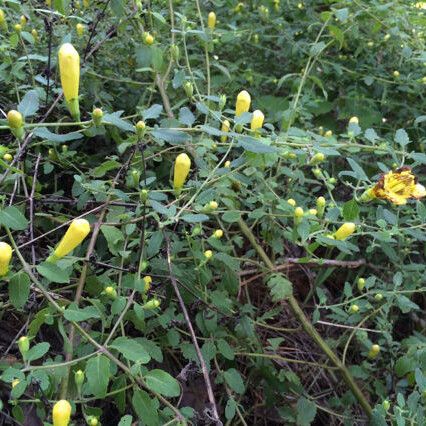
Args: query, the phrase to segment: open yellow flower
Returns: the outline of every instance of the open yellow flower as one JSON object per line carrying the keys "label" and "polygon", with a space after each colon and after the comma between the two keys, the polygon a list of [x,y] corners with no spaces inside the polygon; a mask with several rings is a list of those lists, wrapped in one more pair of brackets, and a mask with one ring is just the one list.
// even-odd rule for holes
{"label": "open yellow flower", "polygon": [[391,171],[381,176],[379,180],[375,186],[366,191],[361,198],[362,201],[367,201],[374,198],[385,199],[397,205],[405,205],[408,199],[419,199],[426,196],[426,190],[424,186],[418,183],[417,177],[413,175],[409,167],[405,166],[394,171]]}

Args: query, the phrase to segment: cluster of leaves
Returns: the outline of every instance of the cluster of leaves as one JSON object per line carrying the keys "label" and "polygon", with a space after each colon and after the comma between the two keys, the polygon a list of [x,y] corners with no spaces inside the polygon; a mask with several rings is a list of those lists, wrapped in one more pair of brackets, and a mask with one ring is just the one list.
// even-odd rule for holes
{"label": "cluster of leaves", "polygon": [[[6,1],[2,6],[7,24],[0,36],[2,111],[17,109],[25,118],[25,138],[17,141],[3,119],[0,167],[0,240],[15,244],[11,272],[0,280],[0,419],[24,425],[51,421],[52,404],[63,397],[72,403],[74,424],[130,425],[135,421],[149,426],[178,423],[205,424],[218,416],[229,424],[364,424],[368,415],[374,424],[424,424],[426,391],[425,276],[426,206],[419,200],[398,207],[384,201],[359,202],[360,195],[388,171],[408,164],[423,182],[425,129],[425,14],[423,5],[401,1],[358,0],[218,2],[207,4],[171,1],[152,4],[125,0],[28,2]],[[62,99],[57,66],[58,47],[71,41],[81,56],[80,102],[82,122],[73,122]],[[69,256],[54,264],[45,262],[70,220],[84,216],[92,225],[92,235]],[[285,301],[296,300],[343,365],[337,372],[306,326],[304,331]],[[252,95],[252,110],[261,109],[266,116],[264,128],[255,134],[248,129],[252,113],[234,117],[235,96],[243,88]],[[172,190],[173,159],[183,151],[193,158],[191,175],[179,197]],[[343,242],[329,238],[343,221],[356,223],[356,233]],[[339,380],[341,371],[358,386],[372,411],[367,412],[347,382]],[[30,350],[23,356],[15,343],[23,335],[30,337]],[[327,199],[324,216],[314,211],[319,195]],[[215,29],[207,28],[207,15],[213,9],[218,17]],[[90,115],[95,106],[103,109],[102,121],[96,124]],[[219,130],[225,118],[236,124],[229,133]],[[290,198],[305,211],[297,221]],[[133,125],[141,119],[147,126],[142,137]],[[276,267],[273,273],[259,252],[259,246]],[[378,356],[368,357],[373,344],[381,345]],[[27,20],[22,29],[13,29],[23,14]],[[84,371],[83,383],[76,382],[75,373]],[[76,32],[76,23],[85,25],[82,35]],[[155,38],[152,44],[146,42],[147,31]],[[117,292],[114,298],[104,290],[111,287]],[[146,286],[145,276],[152,276],[152,287]],[[218,228],[224,232],[221,239],[213,234]],[[160,308],[148,304],[161,299]],[[322,161],[312,161],[319,152]],[[347,123],[355,115],[359,122]]]}

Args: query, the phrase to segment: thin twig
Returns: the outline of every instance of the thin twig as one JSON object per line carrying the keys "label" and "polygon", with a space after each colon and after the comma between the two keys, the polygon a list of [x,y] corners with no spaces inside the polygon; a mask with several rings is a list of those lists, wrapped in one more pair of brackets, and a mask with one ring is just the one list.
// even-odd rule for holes
{"label": "thin twig", "polygon": [[[39,153],[36,160],[33,177],[32,187],[29,199],[29,203],[30,219],[29,223],[30,231],[30,240],[33,241],[34,237],[34,196],[36,187],[38,171],[40,160],[42,155]],[[34,266],[36,262],[35,246],[31,243],[32,264]]]}
{"label": "thin twig", "polygon": [[209,400],[213,414],[214,420],[217,425],[222,425],[218,413],[208,370],[197,340],[187,309],[180,293],[176,278],[173,273],[171,259],[170,241],[167,234],[164,230],[163,233],[166,243],[167,261],[170,278],[172,285],[177,297],[186,322],[199,360],[203,375],[207,390]]}

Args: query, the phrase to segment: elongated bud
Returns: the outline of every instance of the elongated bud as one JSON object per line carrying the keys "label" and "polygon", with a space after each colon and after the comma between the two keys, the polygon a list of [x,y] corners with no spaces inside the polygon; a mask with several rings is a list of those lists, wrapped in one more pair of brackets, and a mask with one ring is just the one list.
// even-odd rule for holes
{"label": "elongated bud", "polygon": [[29,340],[27,336],[21,336],[18,340],[18,347],[20,352],[24,359],[25,359],[26,355],[29,350],[30,346],[30,344]]}
{"label": "elongated bud", "polygon": [[208,27],[210,30],[214,30],[216,23],[216,15],[213,11],[208,14]]}
{"label": "elongated bud", "polygon": [[75,49],[72,44],[68,43],[63,44],[59,50],[58,58],[61,82],[64,95],[68,107],[72,117],[77,121],[80,121],[80,117],[79,102],[78,98],[79,94],[80,66],[80,58],[78,53]]}
{"label": "elongated bud", "polygon": [[193,87],[192,83],[187,81],[187,82],[184,83],[184,90],[188,98],[192,98],[193,92]]}
{"label": "elongated bud", "polygon": [[317,198],[316,203],[316,205],[319,219],[320,218],[322,218],[324,214],[326,202],[325,198],[322,196],[321,196]]}
{"label": "elongated bud", "polygon": [[145,303],[142,307],[147,310],[152,310],[158,308],[160,305],[160,300],[156,299],[152,299]]}
{"label": "elongated bud", "polygon": [[304,212],[302,208],[300,207],[296,207],[294,211],[294,221],[295,225],[296,225],[300,224],[304,215]]}
{"label": "elongated bud", "polygon": [[92,113],[92,117],[93,123],[97,126],[101,125],[102,124],[103,112],[101,108],[94,108]]}
{"label": "elongated bud", "polygon": [[239,93],[237,97],[236,104],[235,114],[237,117],[244,113],[249,111],[251,102],[251,97],[249,93],[244,90]]}
{"label": "elongated bud", "polygon": [[115,288],[111,286],[107,286],[104,291],[104,294],[109,298],[112,300],[115,300],[117,297],[117,292]]}
{"label": "elongated bud", "polygon": [[149,32],[145,32],[143,37],[144,41],[147,45],[152,45],[154,42],[154,38]]}
{"label": "elongated bud", "polygon": [[359,199],[360,202],[367,203],[376,198],[376,197],[374,193],[374,188],[369,188],[363,192]]}
{"label": "elongated bud", "polygon": [[136,123],[135,127],[138,138],[141,139],[144,137],[146,130],[146,125],[144,121],[140,120]]}
{"label": "elongated bud", "polygon": [[359,278],[357,281],[357,287],[360,292],[362,292],[365,287],[366,282],[364,278]]}
{"label": "elongated bud", "polygon": [[17,139],[22,140],[24,136],[25,133],[24,128],[24,120],[22,114],[18,111],[14,110],[10,110],[7,115],[7,118],[8,124],[13,134]]}
{"label": "elongated bud", "polygon": [[389,410],[391,405],[389,400],[384,400],[382,404],[382,406],[386,412],[387,411]]}
{"label": "elongated bud", "polygon": [[218,230],[214,231],[213,236],[214,238],[218,239],[222,238],[223,234],[223,230],[219,229],[216,229]]}
{"label": "elongated bud", "polygon": [[81,37],[84,35],[85,30],[85,26],[83,24],[79,23],[77,23],[76,26],[76,31],[78,36]]}
{"label": "elongated bud", "polygon": [[174,44],[172,44],[170,48],[171,57],[172,57],[174,61],[178,62],[180,58],[180,50],[178,45]]}
{"label": "elongated bud", "polygon": [[23,28],[27,23],[27,18],[23,15],[21,15],[20,19],[20,23]]}
{"label": "elongated bud", "polygon": [[52,417],[53,422],[53,426],[68,426],[70,420],[72,407],[71,407],[70,403],[66,400],[60,400],[53,406]]}
{"label": "elongated bud", "polygon": [[355,232],[356,226],[354,223],[346,222],[348,223],[345,223],[341,226],[338,229],[334,234],[334,238],[337,240],[345,240]]}
{"label": "elongated bud", "polygon": [[8,243],[4,242],[0,242],[0,277],[5,276],[9,271],[9,267],[12,256],[12,248]]}
{"label": "elongated bud", "polygon": [[144,284],[144,291],[145,293],[149,291],[151,287],[152,281],[152,277],[148,275],[143,278]]}
{"label": "elongated bud", "polygon": [[325,155],[322,153],[316,153],[311,159],[309,163],[311,165],[316,165],[322,163],[325,159]]}
{"label": "elongated bud", "polygon": [[74,379],[75,383],[78,388],[82,388],[81,387],[84,382],[85,378],[85,373],[81,370],[77,370],[74,375]]}
{"label": "elongated bud", "polygon": [[177,157],[175,161],[174,170],[174,189],[177,196],[183,187],[190,170],[191,165],[191,161],[188,155],[184,153],[180,153]]}
{"label": "elongated bud", "polygon": [[258,129],[262,128],[264,120],[264,115],[260,110],[256,110],[253,112],[253,116],[251,122],[251,129],[252,131],[256,131]]}
{"label": "elongated bud", "polygon": [[219,109],[221,110],[225,107],[227,99],[226,95],[223,94],[219,96]]}
{"label": "elongated bud", "polygon": [[84,8],[88,8],[90,5],[90,0],[83,0],[83,4]]}
{"label": "elongated bud", "polygon": [[201,234],[202,230],[201,224],[200,226],[199,224],[195,226],[194,227],[192,231],[191,236],[194,237]]}
{"label": "elongated bud", "polygon": [[[221,127],[221,131],[227,133],[229,132],[230,128],[230,122],[228,120],[224,120]],[[222,135],[221,138],[221,142],[223,142],[223,143],[227,141],[227,137],[226,135]]]}
{"label": "elongated bud", "polygon": [[207,250],[204,252],[204,256],[206,260],[208,260],[212,258],[213,257],[213,253],[212,250]]}
{"label": "elongated bud", "polygon": [[7,31],[8,28],[7,23],[5,16],[5,12],[1,9],[0,10],[0,27],[3,31]]}
{"label": "elongated bud", "polygon": [[133,186],[137,188],[139,187],[140,175],[140,171],[135,169],[131,171],[131,175],[133,183]]}
{"label": "elongated bud", "polygon": [[31,33],[33,37],[36,42],[39,40],[38,31],[36,29],[32,29]]}
{"label": "elongated bud", "polygon": [[55,262],[68,254],[78,246],[82,243],[82,242],[90,232],[90,225],[88,221],[84,219],[74,219],[71,223],[68,229],[51,256],[46,260],[50,262]]}
{"label": "elongated bud", "polygon": [[140,192],[140,200],[145,204],[148,199],[149,191],[145,189],[142,189]]}

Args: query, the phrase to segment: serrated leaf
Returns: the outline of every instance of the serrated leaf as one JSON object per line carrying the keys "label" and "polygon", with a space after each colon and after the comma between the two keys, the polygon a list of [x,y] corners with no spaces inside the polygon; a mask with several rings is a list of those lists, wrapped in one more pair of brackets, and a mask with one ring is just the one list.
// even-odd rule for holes
{"label": "serrated leaf", "polygon": [[17,208],[13,206],[9,206],[2,210],[0,210],[0,225],[3,225],[13,230],[25,230],[28,226],[28,222],[24,215]]}
{"label": "serrated leaf", "polygon": [[184,107],[180,109],[179,114],[179,121],[189,127],[193,126],[192,125],[195,121],[195,117],[193,113],[191,112],[189,108],[185,107]]}
{"label": "serrated leaf", "polygon": [[297,410],[297,425],[304,426],[310,426],[314,419],[315,419],[317,408],[314,402],[311,401],[304,397],[300,397],[298,401],[296,406]]}
{"label": "serrated leaf", "polygon": [[8,287],[8,291],[9,297],[10,302],[15,308],[20,309],[25,305],[28,299],[30,291],[30,279],[28,275],[21,271],[12,276],[9,283]]}
{"label": "serrated leaf", "polygon": [[20,113],[25,117],[29,117],[33,115],[38,111],[39,107],[39,99],[38,92],[35,90],[29,90],[31,91],[27,92],[19,104],[17,108]]}
{"label": "serrated leaf", "polygon": [[145,364],[149,362],[151,358],[149,354],[143,345],[132,339],[125,337],[118,337],[108,346],[119,351],[126,359],[143,364]]}
{"label": "serrated leaf", "polygon": [[281,274],[274,274],[269,277],[267,284],[271,292],[273,302],[284,300],[293,294],[293,287],[291,282]]}
{"label": "serrated leaf", "polygon": [[106,393],[109,381],[110,375],[110,360],[106,356],[102,355],[97,355],[96,357],[90,358],[86,365],[85,371],[87,379],[89,392],[99,398],[103,398]]}
{"label": "serrated leaf", "polygon": [[169,397],[176,397],[180,395],[180,386],[178,381],[168,373],[166,371],[158,369],[154,369],[145,374],[144,378],[145,382],[149,389],[159,393],[164,396]]}
{"label": "serrated leaf", "polygon": [[394,140],[396,142],[403,147],[404,147],[410,143],[410,141],[409,137],[407,133],[404,129],[398,129],[396,132]]}
{"label": "serrated leaf", "polygon": [[231,389],[236,392],[240,394],[244,394],[245,388],[243,380],[239,372],[235,368],[231,368],[224,372],[224,377],[226,382]]}
{"label": "serrated leaf", "polygon": [[136,414],[143,423],[148,426],[158,426],[159,422],[156,402],[150,398],[147,392],[140,390],[135,390],[133,394],[132,400],[132,404]]}

